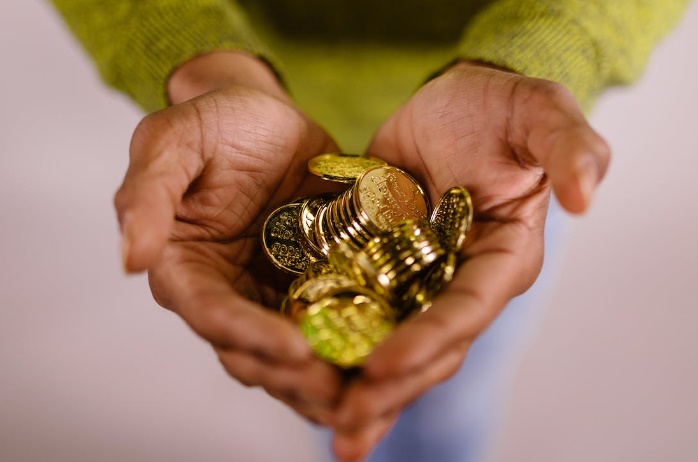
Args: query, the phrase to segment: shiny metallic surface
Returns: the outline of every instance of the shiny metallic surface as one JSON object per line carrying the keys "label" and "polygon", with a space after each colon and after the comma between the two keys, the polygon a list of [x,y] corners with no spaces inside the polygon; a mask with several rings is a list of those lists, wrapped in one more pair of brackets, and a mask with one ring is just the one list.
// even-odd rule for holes
{"label": "shiny metallic surface", "polygon": [[297,203],[292,203],[281,207],[272,212],[263,225],[262,238],[262,247],[269,260],[278,268],[290,273],[301,274],[307,269],[311,261],[303,247],[301,235],[299,229],[299,220],[301,205]]}
{"label": "shiny metallic surface", "polygon": [[362,155],[358,155],[339,153],[330,153],[317,156],[309,160],[308,165],[308,170],[315,175],[326,180],[347,183],[353,183],[359,175],[372,167],[386,165],[386,162],[378,158]]}
{"label": "shiny metallic surface", "polygon": [[393,330],[397,322],[428,309],[439,292],[453,277],[457,262],[457,252],[464,243],[466,233],[472,221],[472,204],[467,190],[458,186],[448,190],[431,214],[424,189],[409,174],[397,168],[385,165],[372,166],[367,171],[359,168],[355,157],[332,154],[312,159],[309,168],[323,178],[347,182],[355,173],[357,178],[353,186],[341,194],[325,194],[299,199],[273,212],[265,224],[262,238],[265,252],[276,266],[299,275],[290,285],[279,311],[299,325],[303,334],[317,355],[344,369],[360,366],[377,345]]}
{"label": "shiny metallic surface", "polygon": [[446,192],[441,198],[437,204],[431,216],[430,220],[432,228],[438,236],[443,246],[450,252],[458,252],[462,247],[473,220],[473,209],[471,196],[465,188],[461,187],[453,187]]}

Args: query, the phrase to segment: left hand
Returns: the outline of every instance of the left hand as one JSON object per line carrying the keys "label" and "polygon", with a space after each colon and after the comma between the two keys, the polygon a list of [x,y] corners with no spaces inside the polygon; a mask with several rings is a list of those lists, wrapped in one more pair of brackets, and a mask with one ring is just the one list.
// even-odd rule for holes
{"label": "left hand", "polygon": [[412,173],[426,187],[433,204],[450,186],[463,185],[471,191],[475,209],[475,222],[459,258],[461,262],[454,279],[434,302],[430,310],[403,323],[370,357],[361,374],[345,391],[333,424],[335,453],[343,461],[361,460],[390,428],[403,408],[435,385],[447,379],[459,369],[472,342],[495,318],[511,299],[527,290],[536,279],[543,261],[543,233],[550,193],[553,189],[562,206],[574,214],[587,210],[594,190],[605,173],[609,160],[609,147],[586,121],[571,93],[559,84],[462,62],[425,85],[379,129],[368,151]]}

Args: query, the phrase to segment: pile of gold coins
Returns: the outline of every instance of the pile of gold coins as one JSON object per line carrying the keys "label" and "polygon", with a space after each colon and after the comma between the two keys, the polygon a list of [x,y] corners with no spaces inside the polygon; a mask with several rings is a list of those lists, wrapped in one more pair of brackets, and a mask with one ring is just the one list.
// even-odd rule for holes
{"label": "pile of gold coins", "polygon": [[326,154],[310,159],[309,171],[326,180],[352,184],[342,195],[329,193],[298,199],[277,209],[267,218],[262,230],[262,248],[275,267],[300,276],[290,285],[280,311],[295,321],[317,355],[343,368],[360,366],[378,344],[390,334],[397,323],[413,313],[425,311],[441,288],[452,279],[457,263],[457,254],[463,245],[474,215],[469,192],[461,187],[453,187],[444,194],[432,213],[425,191],[417,181],[406,172],[374,157],[343,154]]}

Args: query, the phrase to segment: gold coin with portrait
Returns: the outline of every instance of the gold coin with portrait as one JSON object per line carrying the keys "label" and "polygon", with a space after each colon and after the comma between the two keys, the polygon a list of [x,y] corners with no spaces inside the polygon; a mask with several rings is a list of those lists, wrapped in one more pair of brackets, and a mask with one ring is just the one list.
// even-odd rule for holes
{"label": "gold coin with portrait", "polygon": [[425,191],[417,181],[403,170],[390,166],[379,166],[368,170],[361,174],[353,187],[354,208],[358,213],[358,217],[364,227],[375,234],[390,230],[395,224],[408,219],[423,219],[427,218],[429,207],[428,201]]}

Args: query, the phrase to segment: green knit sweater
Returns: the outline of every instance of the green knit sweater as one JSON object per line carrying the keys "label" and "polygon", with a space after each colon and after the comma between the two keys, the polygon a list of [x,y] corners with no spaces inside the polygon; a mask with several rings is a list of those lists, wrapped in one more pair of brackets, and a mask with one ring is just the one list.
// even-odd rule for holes
{"label": "green knit sweater", "polygon": [[599,92],[611,85],[628,83],[638,77],[654,45],[679,18],[689,0],[403,0],[399,2],[367,0],[219,0],[51,0],[95,62],[105,82],[126,93],[148,112],[167,106],[165,87],[172,70],[189,58],[211,50],[226,49],[245,50],[269,60],[283,76],[298,104],[330,130],[348,152],[361,150],[372,130],[431,74],[458,57],[486,61],[531,76],[558,81],[570,88],[585,109]]}

